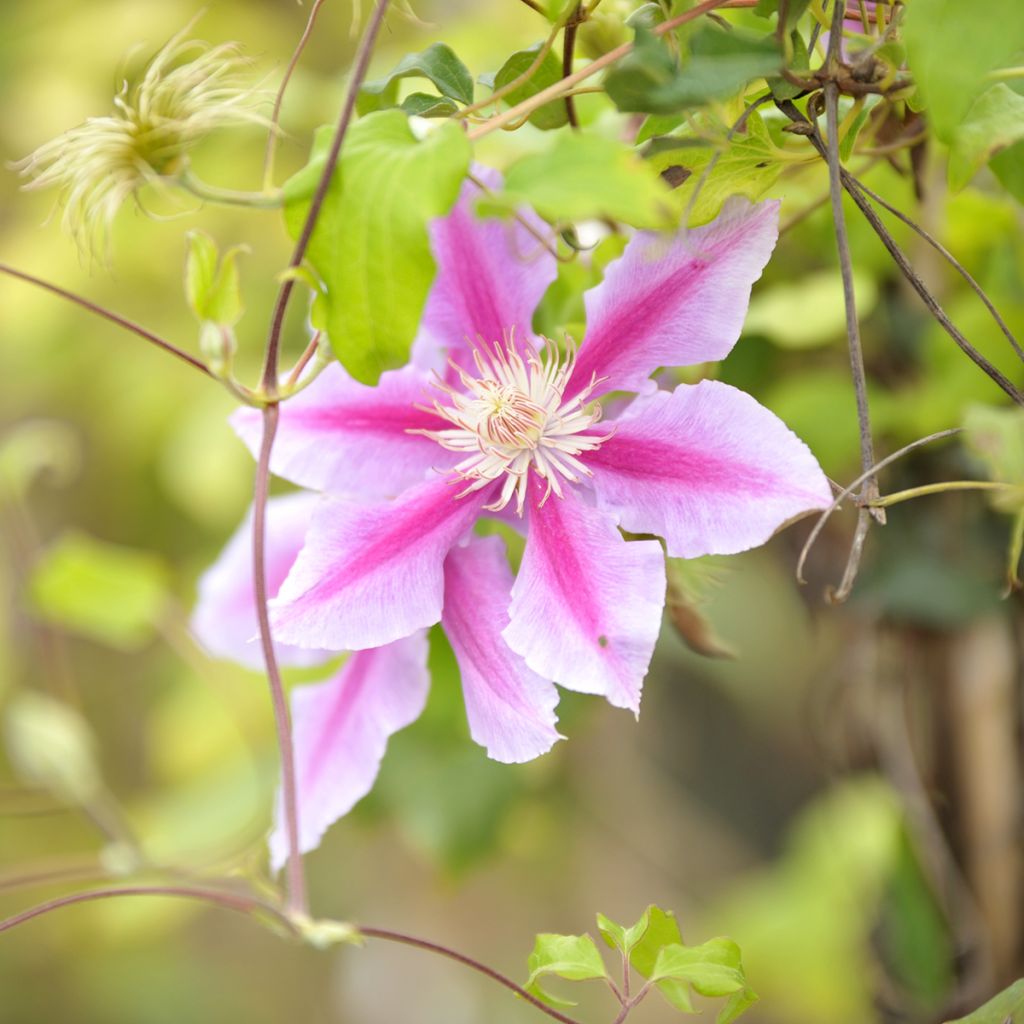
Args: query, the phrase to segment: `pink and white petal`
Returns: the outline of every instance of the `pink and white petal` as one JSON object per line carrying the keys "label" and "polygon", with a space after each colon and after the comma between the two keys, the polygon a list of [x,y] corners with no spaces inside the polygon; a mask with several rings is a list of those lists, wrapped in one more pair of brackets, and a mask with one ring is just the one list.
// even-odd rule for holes
{"label": "pink and white petal", "polygon": [[[383,647],[353,653],[334,677],[327,682],[296,688],[291,699],[297,786],[300,848],[304,853],[316,848],[328,827],[344,815],[373,788],[389,737],[415,720],[424,708],[429,686],[426,633],[420,632]],[[287,859],[287,840],[279,794],[274,832],[270,836],[271,863],[276,871]]]}
{"label": "pink and white petal", "polygon": [[469,531],[484,505],[494,499],[495,484],[458,498],[460,481],[437,478],[412,488],[395,501],[371,506],[335,500],[324,501],[315,514],[305,544],[270,610],[275,634],[288,643],[331,650],[357,650],[381,646],[436,623],[441,618],[444,584],[444,561],[451,547]]}
{"label": "pink and white petal", "polygon": [[[519,220],[480,219],[473,209],[482,192],[479,186],[467,180],[452,212],[430,224],[431,244],[437,267],[437,275],[427,301],[414,351],[414,363],[439,370],[449,357],[469,367],[468,354],[480,338],[487,343],[501,342],[509,333],[520,340],[532,337],[532,317],[537,304],[557,274],[556,259]],[[473,173],[490,188],[500,188],[501,178],[496,171],[476,166]],[[538,231],[550,230],[537,216],[527,209],[519,214]]]}
{"label": "pink and white petal", "polygon": [[509,623],[509,598],[513,580],[501,537],[474,537],[452,549],[445,564],[445,592],[442,624],[458,660],[471,737],[497,761],[512,763],[526,762],[548,751],[561,736],[555,728],[558,693],[554,684],[533,672],[519,655],[510,649],[500,633]]}
{"label": "pink and white petal", "polygon": [[509,625],[502,632],[505,639],[535,672],[573,690],[604,695],[613,705],[638,711],[642,684],[659,633],[666,583],[663,552],[657,541],[625,541],[610,516],[588,504],[579,492],[569,487],[561,499],[552,495],[545,501],[545,484],[535,475],[530,481],[528,534],[523,560],[512,590]]}
{"label": "pink and white petal", "polygon": [[[431,407],[437,395],[424,372],[411,366],[383,374],[377,386],[367,386],[350,378],[340,364],[332,364],[304,391],[281,405],[279,426],[272,454],[271,469],[276,474],[302,486],[365,500],[391,497],[428,476],[432,468],[447,468],[455,464],[454,457],[429,438],[409,431],[442,429],[448,425],[433,413],[416,406]],[[231,424],[255,457],[262,438],[262,418],[259,410],[245,407],[234,413]]]}
{"label": "pink and white petal", "polygon": [[734,553],[763,544],[785,522],[807,511],[827,507],[833,499],[829,483],[809,448],[776,416],[744,392],[720,382],[705,381],[693,386],[681,385],[673,392],[660,391],[637,399],[615,423],[615,433],[600,448],[585,455],[599,507],[616,516],[624,530],[662,535],[670,555],[681,557]]}
{"label": "pink and white petal", "polygon": [[724,358],[738,339],[747,310],[752,284],[758,279],[774,247],[778,232],[778,202],[752,204],[740,196],[726,202],[718,218],[705,226],[676,234],[674,239],[647,231],[634,236],[620,258],[609,265],[603,281],[585,294],[587,328],[567,395],[584,388],[594,375],[607,378],[595,388],[594,395],[614,390],[646,391],[654,388],[647,380],[660,366],[685,366]]}
{"label": "pink and white petal", "polygon": [[[199,580],[197,602],[191,618],[191,628],[200,645],[213,656],[224,658],[254,669],[263,669],[263,654],[257,637],[258,629],[252,568],[252,514],[251,510],[214,563]],[[266,569],[268,593],[272,596],[276,594],[298,555],[319,496],[308,493],[299,493],[271,499],[267,506],[266,539]],[[310,665],[322,663],[329,655],[321,651],[300,648],[278,643],[275,648],[279,661],[286,665]]]}

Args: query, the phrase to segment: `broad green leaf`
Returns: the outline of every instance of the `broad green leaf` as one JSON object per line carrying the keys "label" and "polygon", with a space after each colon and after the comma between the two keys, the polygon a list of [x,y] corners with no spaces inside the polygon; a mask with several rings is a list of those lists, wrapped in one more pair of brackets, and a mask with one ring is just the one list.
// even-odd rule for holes
{"label": "broad green leaf", "polygon": [[472,104],[474,92],[473,78],[470,72],[448,45],[438,42],[423,51],[406,55],[385,78],[364,84],[360,90],[363,113],[394,104],[397,94],[397,84],[400,79],[409,77],[424,78],[433,83],[441,95],[463,105]]}
{"label": "broad green leaf", "polygon": [[948,174],[950,187],[954,190],[962,189],[993,154],[1024,138],[1024,97],[1000,82],[991,87],[975,100],[962,123],[955,130],[950,149]]}
{"label": "broad green leaf", "polygon": [[190,308],[200,322],[209,322],[230,327],[237,323],[244,311],[240,293],[237,257],[245,248],[240,246],[232,247],[220,259],[215,241],[203,231],[193,230],[186,234],[187,252],[185,278],[186,294]]}
{"label": "broad green leaf", "polygon": [[93,734],[84,719],[71,707],[39,693],[25,692],[13,698],[8,705],[4,724],[5,747],[13,767],[25,781],[45,788],[71,803],[82,804],[91,802],[102,789]]}
{"label": "broad green leaf", "polygon": [[663,947],[657,959],[650,979],[657,982],[667,979],[688,983],[700,994],[711,997],[731,995],[746,988],[739,947],[729,939],[720,937],[711,940],[699,946],[689,947],[679,944],[671,944]]}
{"label": "broad green leaf", "polygon": [[[690,215],[689,226],[696,226],[710,221],[719,213],[724,202],[732,195],[742,195],[753,201],[759,199],[777,180],[783,165],[777,158],[777,151],[760,116],[755,110],[748,119],[745,132],[735,134],[720,154],[707,178],[702,184]],[[660,151],[649,161],[669,184],[678,183],[671,194],[674,205],[682,212],[689,209],[691,198],[709,164],[718,150],[705,146],[690,147]]]}
{"label": "broad green leaf", "polygon": [[[630,960],[632,966],[643,977],[650,979],[662,949],[671,944],[681,944],[682,938],[675,916],[671,911],[665,911],[652,904],[647,911],[649,922],[648,927],[633,949]],[[688,983],[667,978],[658,983],[659,990],[670,1003],[682,1012],[693,1012]]]}
{"label": "broad green leaf", "polygon": [[586,934],[578,936],[543,933],[537,935],[534,948],[528,960],[529,977],[525,985],[526,989],[545,1001],[555,1005],[569,1006],[576,1004],[552,996],[539,987],[539,979],[552,975],[575,981],[603,978],[607,976],[605,965],[591,936]]}
{"label": "broad green leaf", "polygon": [[691,38],[689,60],[679,69],[666,45],[650,32],[638,26],[634,50],[616,65],[605,79],[605,89],[618,108],[625,112],[670,114],[728,96],[753,79],[771,75],[781,67],[781,56],[773,38],[751,36],[736,30],[728,32],[702,26]]}
{"label": "broad green leaf", "polygon": [[519,160],[507,171],[504,191],[494,198],[510,209],[525,203],[552,221],[567,221],[607,217],[641,228],[665,228],[673,221],[668,190],[653,168],[624,143],[591,134],[570,133],[559,136],[552,147],[545,151]]}
{"label": "broad green leaf", "polygon": [[42,617],[61,626],[117,648],[130,649],[139,646],[151,636],[155,624],[163,612],[167,598],[167,575],[163,563],[150,553],[106,543],[77,532],[63,534],[43,555],[34,567],[28,588],[33,610]]}
{"label": "broad green leaf", "polygon": [[[561,79],[562,75],[560,62],[550,50],[545,55],[539,66],[528,79],[505,96],[503,101],[511,107],[527,99]],[[536,59],[541,43],[513,53],[494,76],[493,85],[495,90],[503,87],[528,71]],[[528,119],[536,127],[546,130],[560,127],[567,123],[567,113],[564,101],[558,98],[531,113]]]}
{"label": "broad green leaf", "polygon": [[1024,979],[1019,979],[975,1011],[947,1024],[1024,1024]]}
{"label": "broad green leaf", "polygon": [[1024,408],[1003,408],[975,405],[969,408],[964,419],[964,435],[966,445],[984,464],[991,480],[1016,486],[1014,490],[1003,492],[993,492],[992,504],[1003,511],[1014,514],[1024,508]]}
{"label": "broad green leaf", "polygon": [[610,947],[617,949],[628,958],[636,944],[642,939],[650,924],[651,907],[647,907],[640,919],[633,926],[626,928],[612,921],[603,914],[597,913],[597,924],[603,938]]}
{"label": "broad green leaf", "polygon": [[[435,270],[428,239],[428,221],[447,213],[456,198],[470,161],[470,146],[458,124],[444,122],[421,141],[415,137],[404,114],[396,109],[370,114],[351,127],[310,244],[307,257],[326,285],[321,314],[334,352],[351,375],[365,383],[375,383],[383,371],[405,364]],[[285,184],[285,217],[294,236],[301,230],[330,146],[331,130],[318,131],[310,163]]]}
{"label": "broad green leaf", "polygon": [[988,0],[983,4],[965,3],[961,0],[915,0],[906,7],[903,31],[909,66],[937,138],[950,143],[957,127],[984,86],[988,72],[1010,63],[1024,38],[1024,5],[1018,0]]}
{"label": "broad green leaf", "polygon": [[[845,335],[845,317],[842,279],[837,269],[804,274],[798,283],[785,282],[758,290],[751,302],[744,328],[744,333],[764,335],[781,348],[802,349],[825,345]],[[872,275],[854,272],[854,283],[858,311],[862,318],[868,315],[876,305],[879,291]],[[799,317],[792,314],[797,308],[801,311]]]}

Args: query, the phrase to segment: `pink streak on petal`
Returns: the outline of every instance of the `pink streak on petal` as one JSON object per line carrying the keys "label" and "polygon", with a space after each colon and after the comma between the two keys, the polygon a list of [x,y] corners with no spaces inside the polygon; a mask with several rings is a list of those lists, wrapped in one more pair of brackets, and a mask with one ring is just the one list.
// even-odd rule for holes
{"label": "pink streak on petal", "polygon": [[455,653],[459,666],[471,736],[493,759],[508,763],[525,762],[545,753],[561,737],[556,728],[557,687],[536,674],[507,645],[500,632],[509,624],[508,609],[512,578],[502,539],[495,536],[473,539],[452,549],[445,564],[445,595],[442,624]]}
{"label": "pink streak on petal", "polygon": [[522,565],[512,589],[509,626],[502,631],[507,642],[535,672],[573,690],[605,695],[612,704],[638,711],[642,684],[659,632],[665,591],[664,557],[657,541],[625,542],[610,517],[587,504],[577,490],[567,489],[562,499],[552,496],[541,506],[545,485],[535,476],[530,485],[529,531]]}
{"label": "pink streak on petal", "polygon": [[[254,669],[262,669],[264,664],[261,649],[257,639],[258,629],[252,571],[252,511],[230,539],[217,560],[199,580],[197,602],[191,618],[191,627],[201,646],[213,656],[227,659]],[[303,542],[319,496],[301,493],[272,499],[267,504],[266,564],[268,593],[275,596],[292,566]],[[323,652],[276,644],[278,660],[285,665],[311,665],[321,663],[329,656]]]}
{"label": "pink streak on petal", "polygon": [[[309,387],[281,405],[280,424],[273,451],[271,469],[276,474],[303,486],[365,501],[391,497],[428,476],[432,468],[449,468],[457,460],[433,441],[408,430],[442,428],[447,425],[435,414],[415,408],[416,404],[431,407],[437,395],[423,371],[410,367],[383,374],[377,386],[369,387],[350,378],[339,363],[327,367]],[[263,431],[259,409],[242,408],[232,416],[232,425],[255,456]]]}
{"label": "pink streak on petal", "polygon": [[648,378],[660,366],[681,366],[722,359],[731,349],[740,334],[753,283],[759,277],[777,241],[778,202],[752,204],[737,196],[726,203],[719,217],[708,225],[678,234],[674,240],[652,233],[640,233],[631,240],[622,256],[608,266],[603,282],[585,294],[587,329],[567,396],[585,386],[594,374],[609,378],[596,388],[595,395],[614,390],[651,391]]}
{"label": "pink streak on petal", "polygon": [[471,528],[483,505],[494,500],[495,484],[458,499],[460,481],[437,478],[411,489],[394,501],[368,507],[341,501],[325,501],[314,516],[306,543],[270,611],[276,635],[290,644],[333,650],[357,650],[381,646],[438,622],[441,616],[444,583],[443,564],[450,548]]}
{"label": "pink streak on petal", "polygon": [[[500,342],[510,330],[521,341],[532,336],[531,322],[535,308],[558,271],[553,255],[516,220],[479,219],[474,212],[475,201],[483,194],[478,186],[467,180],[453,212],[431,224],[431,245],[439,269],[426,304],[420,334],[414,347],[414,363],[432,369],[441,369],[449,356],[469,367],[470,346],[480,338],[489,343]],[[495,171],[475,165],[473,173],[493,189],[500,188],[501,178]],[[551,231],[533,212],[524,210],[519,213],[539,231]]]}
{"label": "pink streak on petal", "polygon": [[616,423],[614,435],[597,450],[585,455],[599,507],[614,515],[625,530],[663,536],[670,556],[694,557],[711,553],[730,554],[763,544],[786,521],[809,510],[827,507],[832,501],[831,487],[810,450],[782,421],[747,394],[721,382],[706,381],[694,386],[681,385],[673,392],[657,392],[648,397],[639,397]]}
{"label": "pink streak on petal", "polygon": [[[423,710],[429,686],[426,634],[420,632],[386,646],[352,654],[336,676],[325,683],[298,687],[291,698],[299,805],[300,849],[305,852],[316,848],[328,827],[345,814],[373,788],[389,737],[415,720]],[[287,841],[281,818],[281,802],[279,796],[275,828],[270,839],[272,867],[279,869],[287,857]]]}

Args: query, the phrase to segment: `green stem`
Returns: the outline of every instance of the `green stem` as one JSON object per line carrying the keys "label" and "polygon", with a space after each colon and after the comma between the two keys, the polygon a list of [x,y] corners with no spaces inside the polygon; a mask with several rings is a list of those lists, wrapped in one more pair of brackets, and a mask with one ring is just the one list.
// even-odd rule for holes
{"label": "green stem", "polygon": [[212,185],[199,179],[186,168],[176,179],[180,186],[198,198],[208,202],[224,205],[271,209],[283,207],[283,195],[281,190],[276,190],[257,192],[241,192]]}
{"label": "green stem", "polygon": [[971,481],[948,481],[921,486],[897,492],[877,498],[866,503],[871,507],[886,507],[919,497],[948,491],[971,490],[1012,490],[1016,485],[998,482],[986,481]]}

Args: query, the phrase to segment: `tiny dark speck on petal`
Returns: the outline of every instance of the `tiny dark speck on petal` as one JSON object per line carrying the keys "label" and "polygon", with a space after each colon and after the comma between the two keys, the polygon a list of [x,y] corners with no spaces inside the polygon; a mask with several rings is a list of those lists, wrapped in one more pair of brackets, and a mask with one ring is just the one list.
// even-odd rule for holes
{"label": "tiny dark speck on petal", "polygon": [[599,635],[597,639],[600,647],[605,648],[608,646],[609,642],[608,637],[604,635]]}
{"label": "tiny dark speck on petal", "polygon": [[684,167],[680,165],[672,165],[661,171],[661,176],[671,188],[677,188],[682,184],[691,176],[692,172],[689,168]]}

